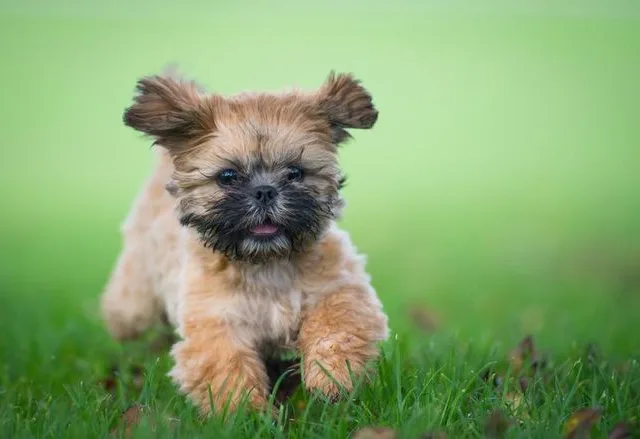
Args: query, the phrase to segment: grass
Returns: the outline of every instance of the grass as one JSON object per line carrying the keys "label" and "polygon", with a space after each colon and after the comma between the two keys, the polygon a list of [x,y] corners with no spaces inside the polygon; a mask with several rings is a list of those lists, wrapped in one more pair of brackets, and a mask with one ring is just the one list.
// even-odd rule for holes
{"label": "grass", "polygon": [[[29,352],[30,367],[21,375],[5,370],[2,379],[2,404],[0,414],[2,437],[105,437],[120,424],[121,413],[134,404],[145,406],[145,419],[133,431],[133,437],[290,437],[346,438],[355,430],[371,425],[396,427],[400,437],[417,438],[425,433],[443,431],[451,437],[482,437],[489,414],[498,408],[518,422],[507,437],[559,437],[569,416],[576,410],[587,407],[602,409],[603,419],[595,431],[602,435],[620,421],[634,422],[639,416],[640,366],[637,361],[616,363],[582,349],[569,349],[561,356],[551,358],[547,368],[529,377],[527,390],[522,392],[517,380],[508,378],[515,364],[508,362],[499,348],[461,341],[447,336],[431,335],[428,342],[410,343],[407,338],[399,336],[386,347],[371,382],[361,384],[340,403],[330,404],[299,391],[282,407],[278,421],[252,413],[241,411],[231,415],[223,423],[219,418],[203,423],[192,407],[185,403],[164,375],[169,365],[166,356],[143,355],[140,350],[126,350],[115,357],[98,340],[102,338],[97,331],[92,335],[86,334],[86,326],[65,325],[59,329],[51,322],[42,322],[50,331],[50,335],[41,334],[37,339],[44,345]],[[112,393],[105,390],[96,379],[106,374],[108,352],[123,365],[144,364],[143,384],[134,384],[132,376],[125,373],[117,378],[118,388]],[[493,370],[505,378],[501,388],[482,377],[487,370]],[[80,355],[78,346],[86,348]]]}
{"label": "grass", "polygon": [[[364,426],[390,426],[409,439],[440,430],[452,437],[481,437],[488,414],[499,408],[516,421],[507,437],[560,437],[570,415],[579,408],[600,407],[602,415],[593,437],[604,437],[618,421],[638,422],[640,402],[640,341],[636,330],[640,307],[640,172],[640,133],[637,116],[640,40],[639,9],[629,1],[581,2],[579,8],[557,4],[508,6],[506,2],[488,2],[480,9],[465,1],[452,5],[403,1],[392,7],[376,3],[341,5],[339,15],[331,4],[199,5],[178,8],[175,2],[156,1],[153,9],[111,2],[92,10],[70,0],[51,6],[42,2],[0,4],[0,45],[3,55],[3,121],[0,168],[2,219],[0,242],[0,437],[105,437],[132,404],[144,404],[157,432],[140,424],[139,437],[347,437]],[[382,115],[374,131],[354,133],[356,140],[340,152],[350,183],[344,191],[349,203],[342,224],[369,259],[369,268],[394,330],[372,380],[336,405],[299,392],[287,403],[278,422],[248,413],[202,422],[165,376],[170,360],[139,345],[121,347],[108,338],[97,314],[97,298],[119,250],[118,226],[150,167],[148,143],[122,126],[119,118],[138,75],[155,72],[172,60],[213,89],[227,94],[244,88],[275,89],[291,83],[313,88],[331,68],[354,71],[372,92]],[[508,380],[508,353],[529,333],[550,362],[541,375],[529,377],[527,391],[520,398],[517,379]],[[434,331],[419,330],[410,317],[410,309],[425,308],[440,321]],[[115,396],[100,384],[115,361],[123,367]],[[497,388],[481,376],[491,366],[509,385]],[[129,365],[143,365],[143,384],[126,372]],[[596,358],[586,352],[589,345],[598,351]]]}

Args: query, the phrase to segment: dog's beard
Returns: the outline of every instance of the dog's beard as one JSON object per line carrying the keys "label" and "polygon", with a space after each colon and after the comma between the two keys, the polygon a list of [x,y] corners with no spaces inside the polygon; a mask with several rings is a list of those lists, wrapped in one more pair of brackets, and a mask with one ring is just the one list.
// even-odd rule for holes
{"label": "dog's beard", "polygon": [[[285,258],[294,253],[303,251],[316,241],[336,214],[336,210],[340,205],[339,198],[330,196],[325,199],[307,189],[290,189],[281,192],[278,200],[272,207],[259,207],[244,193],[240,191],[229,192],[224,199],[209,208],[205,214],[184,213],[181,218],[181,224],[196,229],[205,246],[219,252],[232,259],[256,263],[276,258]],[[252,233],[251,229],[264,224],[274,225],[279,230],[275,233],[265,236]]]}

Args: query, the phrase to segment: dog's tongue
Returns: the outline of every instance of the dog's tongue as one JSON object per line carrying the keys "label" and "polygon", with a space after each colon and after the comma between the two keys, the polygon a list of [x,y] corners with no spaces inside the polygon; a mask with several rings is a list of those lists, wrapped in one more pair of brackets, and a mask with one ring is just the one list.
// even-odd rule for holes
{"label": "dog's tongue", "polygon": [[276,233],[278,229],[276,225],[270,224],[261,224],[250,229],[251,233],[258,235],[270,235]]}

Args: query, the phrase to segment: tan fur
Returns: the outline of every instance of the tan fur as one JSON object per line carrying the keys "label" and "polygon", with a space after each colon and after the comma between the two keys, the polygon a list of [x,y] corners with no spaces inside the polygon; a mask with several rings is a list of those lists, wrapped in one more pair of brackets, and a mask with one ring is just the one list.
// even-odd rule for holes
{"label": "tan fur", "polygon": [[[212,407],[218,411],[227,400],[233,409],[245,394],[256,409],[265,407],[269,385],[264,363],[265,357],[284,349],[295,349],[302,355],[306,388],[337,397],[339,390],[332,379],[348,390],[353,388],[346,364],[358,375],[377,354],[377,343],[388,337],[387,320],[365,270],[365,259],[357,253],[347,234],[330,221],[316,241],[305,251],[259,263],[233,260],[204,246],[195,230],[180,225],[176,212],[202,214],[208,204],[224,197],[221,189],[211,178],[212,173],[241,158],[258,157],[265,163],[274,163],[296,157],[310,170],[304,184],[322,200],[335,198],[340,174],[336,157],[336,146],[348,137],[346,128],[371,128],[378,117],[368,93],[350,75],[332,75],[316,93],[294,91],[278,94],[244,94],[228,98],[206,94],[192,82],[161,76],[142,79],[138,84],[139,95],[125,114],[126,124],[155,138],[160,147],[156,169],[142,191],[123,227],[124,247],[102,297],[102,313],[112,335],[118,340],[134,339],[165,315],[182,338],[170,351],[176,363],[170,374],[181,390],[206,414]],[[323,367],[333,375],[333,379],[321,371]]]}

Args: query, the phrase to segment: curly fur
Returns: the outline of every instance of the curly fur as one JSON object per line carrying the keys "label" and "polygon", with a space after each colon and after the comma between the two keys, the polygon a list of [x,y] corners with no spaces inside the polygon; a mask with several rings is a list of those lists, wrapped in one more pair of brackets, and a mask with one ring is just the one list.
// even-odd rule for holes
{"label": "curly fur", "polygon": [[[138,82],[133,104],[124,111],[124,124],[148,135],[159,145],[156,168],[133,206],[123,228],[124,246],[102,296],[102,312],[110,333],[119,341],[138,337],[165,315],[181,337],[170,351],[175,363],[170,375],[178,387],[206,414],[229,402],[232,409],[245,394],[255,408],[265,408],[270,385],[266,363],[284,349],[294,349],[302,356],[305,387],[336,397],[340,386],[350,390],[352,383],[350,373],[361,374],[378,353],[377,343],[388,337],[387,319],[366,272],[364,259],[336,223],[344,203],[339,192],[344,182],[336,157],[337,146],[349,137],[347,128],[371,128],[379,117],[369,94],[353,76],[331,74],[323,86],[314,92],[246,93],[230,97],[209,94],[193,82],[166,75],[146,77]],[[254,195],[256,186],[273,188],[274,199],[268,204]],[[278,229],[271,235],[257,235],[251,230],[267,223]],[[223,185],[219,179],[220,172],[231,169],[236,177]],[[293,166],[305,171],[295,179],[287,177]]]}

